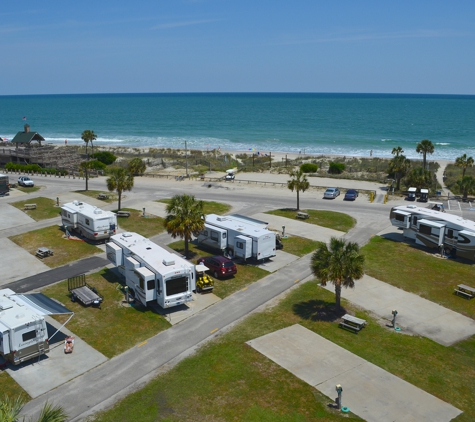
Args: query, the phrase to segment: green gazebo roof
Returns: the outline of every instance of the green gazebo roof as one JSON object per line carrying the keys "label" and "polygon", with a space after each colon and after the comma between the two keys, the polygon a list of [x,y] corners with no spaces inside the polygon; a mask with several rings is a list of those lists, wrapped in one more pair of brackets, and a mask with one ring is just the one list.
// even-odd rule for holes
{"label": "green gazebo roof", "polygon": [[13,143],[20,144],[29,144],[33,141],[38,141],[41,146],[41,141],[45,141],[45,140],[39,133],[35,132],[18,132],[15,136],[11,142]]}

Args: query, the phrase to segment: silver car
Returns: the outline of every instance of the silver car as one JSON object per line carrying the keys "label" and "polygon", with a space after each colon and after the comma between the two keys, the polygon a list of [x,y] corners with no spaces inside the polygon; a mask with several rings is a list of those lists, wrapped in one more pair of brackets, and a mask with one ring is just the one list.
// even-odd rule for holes
{"label": "silver car", "polygon": [[340,190],[337,188],[327,188],[324,194],[324,198],[327,199],[333,199],[340,195]]}
{"label": "silver car", "polygon": [[18,179],[18,183],[20,186],[29,187],[33,187],[34,185],[34,183],[29,177],[25,176],[20,176]]}

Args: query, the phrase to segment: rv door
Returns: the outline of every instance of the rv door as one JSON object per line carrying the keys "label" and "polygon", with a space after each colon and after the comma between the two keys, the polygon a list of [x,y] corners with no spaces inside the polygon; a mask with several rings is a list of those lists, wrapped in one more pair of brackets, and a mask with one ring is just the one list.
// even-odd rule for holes
{"label": "rv door", "polygon": [[0,330],[0,354],[5,355],[9,354],[11,352],[10,347],[10,339],[9,332],[10,331],[6,330],[2,332]]}
{"label": "rv door", "polygon": [[246,259],[252,257],[252,239],[246,236],[240,235],[235,237],[234,242],[234,256],[238,258]]}

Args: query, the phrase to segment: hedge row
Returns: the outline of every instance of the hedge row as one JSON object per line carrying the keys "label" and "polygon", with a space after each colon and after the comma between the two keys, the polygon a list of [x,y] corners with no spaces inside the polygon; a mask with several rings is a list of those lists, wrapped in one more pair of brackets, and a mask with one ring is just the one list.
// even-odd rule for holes
{"label": "hedge row", "polygon": [[52,168],[43,168],[36,164],[18,164],[9,162],[5,165],[5,169],[9,171],[16,171],[28,173],[35,173],[61,175],[63,176],[68,174],[68,171],[64,170],[59,170]]}

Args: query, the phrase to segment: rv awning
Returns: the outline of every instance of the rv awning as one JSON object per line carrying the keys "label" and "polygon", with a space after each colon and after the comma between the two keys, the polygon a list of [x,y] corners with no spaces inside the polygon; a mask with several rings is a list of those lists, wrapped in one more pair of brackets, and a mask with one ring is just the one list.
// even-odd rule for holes
{"label": "rv awning", "polygon": [[424,219],[419,220],[419,223],[430,227],[438,228],[438,229],[442,228],[446,226],[446,224],[439,223],[432,221]]}
{"label": "rv awning", "polygon": [[36,313],[43,316],[48,315],[73,314],[73,311],[69,310],[64,306],[48,297],[40,293],[33,293],[29,294],[16,294],[9,297],[17,303],[23,305],[27,307]]}
{"label": "rv awning", "polygon": [[411,213],[399,210],[395,210],[394,213],[397,214],[405,216],[407,216],[411,215]]}

